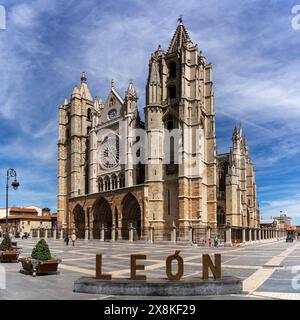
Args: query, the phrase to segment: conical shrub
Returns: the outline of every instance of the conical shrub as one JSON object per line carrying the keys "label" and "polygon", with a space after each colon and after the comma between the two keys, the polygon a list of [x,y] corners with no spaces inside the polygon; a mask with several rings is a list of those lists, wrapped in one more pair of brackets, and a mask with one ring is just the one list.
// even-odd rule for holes
{"label": "conical shrub", "polygon": [[9,251],[11,248],[11,241],[8,235],[9,234],[5,234],[1,244],[0,247],[0,251]]}
{"label": "conical shrub", "polygon": [[49,260],[51,259],[51,255],[47,242],[43,239],[41,239],[36,245],[34,249],[32,251],[31,257],[34,259],[45,261],[45,260]]}

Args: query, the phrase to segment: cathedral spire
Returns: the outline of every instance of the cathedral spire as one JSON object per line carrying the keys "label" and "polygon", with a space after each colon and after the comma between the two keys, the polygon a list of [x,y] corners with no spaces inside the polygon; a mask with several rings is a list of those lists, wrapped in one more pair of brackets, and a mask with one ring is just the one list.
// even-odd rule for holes
{"label": "cathedral spire", "polygon": [[81,77],[81,83],[86,83],[87,81],[86,73],[83,71]]}
{"label": "cathedral spire", "polygon": [[129,83],[128,88],[126,92],[127,96],[128,94],[132,95],[136,95],[136,90],[133,83],[133,80],[130,80]]}
{"label": "cathedral spire", "polygon": [[82,72],[81,79],[81,83],[79,87],[79,90],[82,97],[88,100],[93,101],[93,99],[90,91],[87,84],[87,77],[85,72]]}
{"label": "cathedral spire", "polygon": [[180,17],[178,20],[179,23],[177,27],[174,35],[170,43],[168,50],[168,54],[180,51],[183,46],[186,42],[192,42],[186,29],[183,23],[182,16],[180,16]]}

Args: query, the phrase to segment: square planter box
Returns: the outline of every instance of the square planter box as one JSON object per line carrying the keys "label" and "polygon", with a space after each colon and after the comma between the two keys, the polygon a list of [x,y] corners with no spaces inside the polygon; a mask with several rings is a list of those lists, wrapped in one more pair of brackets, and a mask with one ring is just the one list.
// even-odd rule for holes
{"label": "square planter box", "polygon": [[43,261],[30,258],[20,258],[19,260],[22,264],[23,270],[20,270],[25,273],[33,275],[33,276],[47,274],[53,274],[57,273],[58,265],[61,261],[60,259],[54,259]]}
{"label": "square planter box", "polygon": [[1,251],[0,254],[0,262],[18,262],[19,252],[15,250],[10,250],[12,251]]}

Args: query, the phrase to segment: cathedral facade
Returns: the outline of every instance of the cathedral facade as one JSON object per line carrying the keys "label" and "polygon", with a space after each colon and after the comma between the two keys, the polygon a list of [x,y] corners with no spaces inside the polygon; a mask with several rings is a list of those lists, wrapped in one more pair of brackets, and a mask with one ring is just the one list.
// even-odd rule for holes
{"label": "cathedral facade", "polygon": [[248,146],[241,128],[235,128],[233,135],[233,146],[228,154],[217,155],[215,124],[214,96],[212,77],[212,65],[207,63],[202,53],[190,38],[181,20],[166,52],[160,47],[150,56],[148,78],[146,87],[145,122],[141,121],[138,109],[138,94],[131,80],[124,95],[120,95],[113,80],[110,91],[105,101],[97,98],[93,98],[88,87],[86,73],[81,74],[81,83],[74,88],[69,102],[66,98],[59,110],[58,178],[58,220],[61,227],[76,230],[78,237],[87,239],[100,238],[102,230],[105,229],[105,237],[110,238],[112,229],[117,230],[117,239],[128,239],[130,227],[135,230],[135,239],[144,239],[148,237],[151,228],[165,239],[170,233],[170,227],[176,227],[180,238],[186,239],[188,228],[210,228],[212,235],[221,233],[226,226],[238,229],[236,238],[240,238],[243,227],[255,232],[259,225],[259,213],[256,200],[256,188],[254,167],[249,156]]}

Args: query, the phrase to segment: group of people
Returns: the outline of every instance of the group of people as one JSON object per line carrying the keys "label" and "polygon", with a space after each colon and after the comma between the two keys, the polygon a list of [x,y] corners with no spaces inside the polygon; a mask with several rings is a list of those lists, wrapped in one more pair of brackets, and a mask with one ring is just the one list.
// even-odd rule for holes
{"label": "group of people", "polygon": [[68,247],[69,243],[70,238],[72,242],[72,246],[75,246],[75,242],[77,238],[75,233],[72,233],[71,238],[67,232],[65,239],[64,240],[64,241]]}

